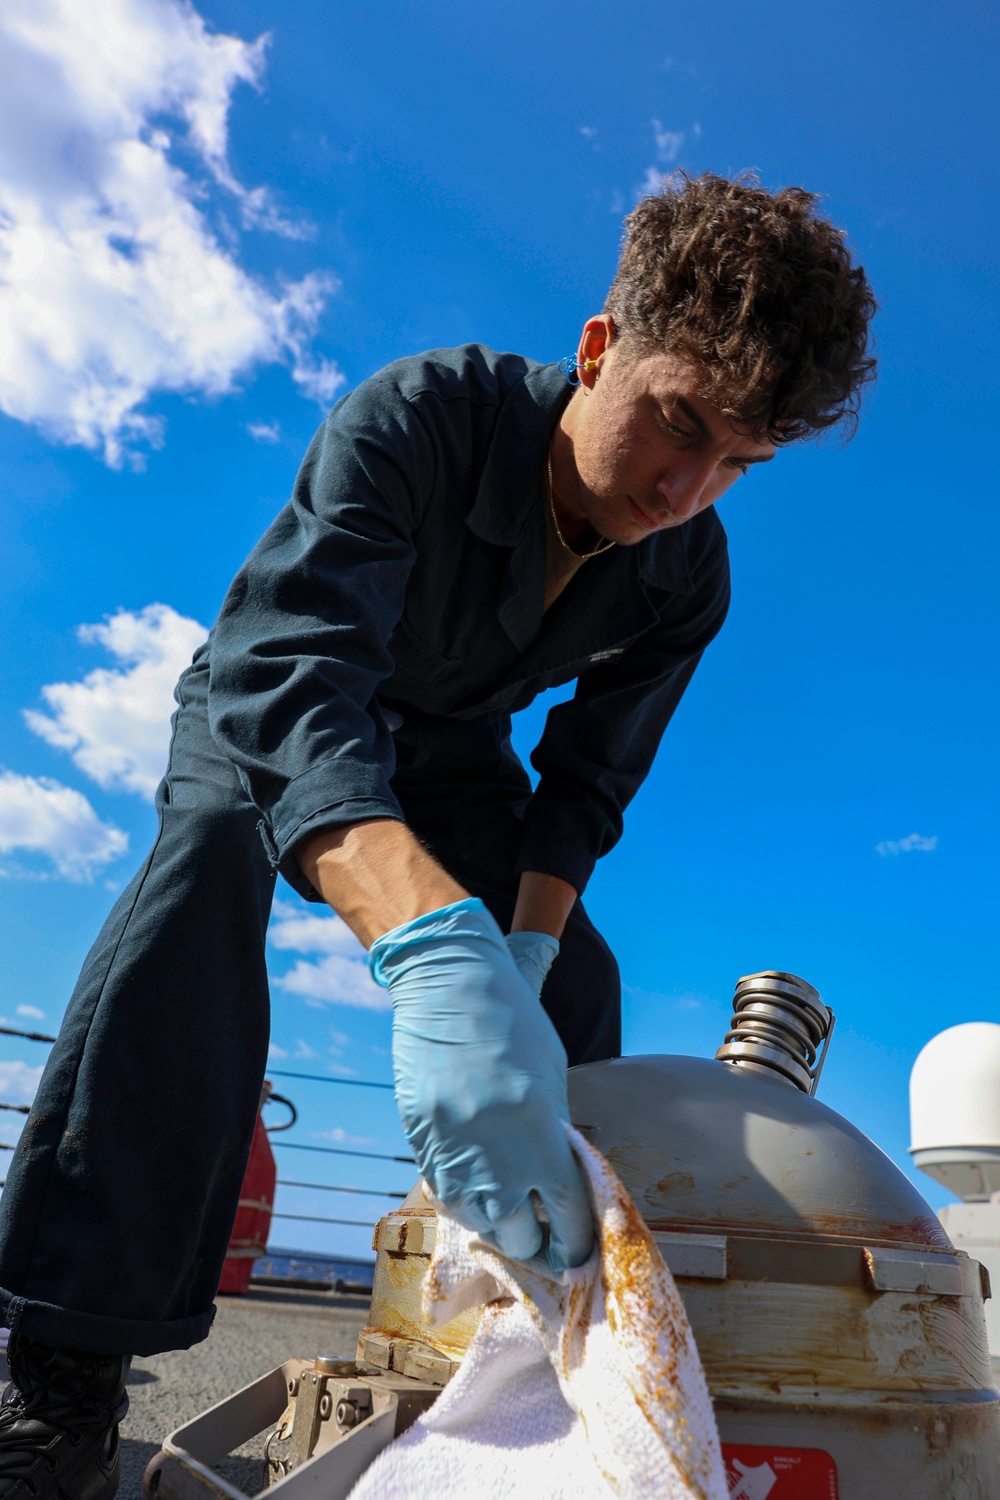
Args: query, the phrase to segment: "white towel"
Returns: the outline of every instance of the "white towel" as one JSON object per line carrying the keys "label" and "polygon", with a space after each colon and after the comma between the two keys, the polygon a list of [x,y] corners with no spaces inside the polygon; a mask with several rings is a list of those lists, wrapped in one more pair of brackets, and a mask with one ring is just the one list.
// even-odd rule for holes
{"label": "white towel", "polygon": [[426,1322],[440,1325],[477,1303],[487,1303],[481,1323],[457,1373],[427,1413],[378,1457],[351,1492],[350,1500],[389,1500],[421,1494],[440,1500],[609,1500],[726,1500],[727,1490],[717,1430],[701,1363],[677,1287],[635,1206],[606,1160],[570,1127],[571,1141],[589,1184],[597,1229],[596,1249],[583,1266],[556,1276],[541,1258],[528,1263],[511,1261],[439,1212],[436,1245],[424,1287],[423,1308]]}

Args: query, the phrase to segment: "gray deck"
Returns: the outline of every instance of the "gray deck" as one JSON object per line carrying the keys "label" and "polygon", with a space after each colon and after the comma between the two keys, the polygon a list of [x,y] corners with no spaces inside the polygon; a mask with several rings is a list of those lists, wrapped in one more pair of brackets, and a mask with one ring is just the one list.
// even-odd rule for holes
{"label": "gray deck", "polygon": [[[168,1432],[292,1355],[312,1357],[318,1353],[353,1358],[359,1330],[365,1326],[369,1297],[273,1288],[252,1290],[247,1297],[218,1297],[215,1323],[208,1339],[190,1350],[134,1360],[129,1383],[130,1411],[122,1426],[123,1458],[119,1500],[142,1500],[142,1472]],[[264,1485],[263,1442],[247,1445],[218,1471],[249,1494],[257,1493]]]}

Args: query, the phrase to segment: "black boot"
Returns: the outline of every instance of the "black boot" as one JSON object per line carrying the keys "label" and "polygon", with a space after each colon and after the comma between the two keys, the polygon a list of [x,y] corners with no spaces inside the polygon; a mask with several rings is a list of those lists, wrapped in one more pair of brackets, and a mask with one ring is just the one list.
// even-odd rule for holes
{"label": "black boot", "polygon": [[9,1339],[8,1362],[11,1380],[0,1402],[0,1500],[112,1500],[118,1485],[120,1451],[118,1424],[129,1407],[125,1387],[130,1360],[125,1355],[106,1356],[65,1349],[53,1349],[15,1332]]}

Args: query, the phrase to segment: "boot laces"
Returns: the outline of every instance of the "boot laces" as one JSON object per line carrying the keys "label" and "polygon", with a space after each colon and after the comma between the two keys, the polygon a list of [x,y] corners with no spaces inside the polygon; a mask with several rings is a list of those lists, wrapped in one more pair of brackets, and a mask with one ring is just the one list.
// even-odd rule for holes
{"label": "boot laces", "polygon": [[97,1361],[81,1360],[75,1378],[84,1389],[63,1386],[58,1377],[66,1371],[60,1368],[59,1352],[33,1345],[27,1351],[22,1344],[10,1361],[14,1378],[0,1399],[0,1479],[9,1481],[22,1480],[33,1495],[39,1490],[32,1477],[41,1461],[53,1473],[61,1466],[56,1452],[50,1451],[63,1434],[75,1449],[87,1435],[93,1439],[110,1430],[127,1408],[127,1397],[116,1408],[92,1394],[94,1381],[100,1379]]}

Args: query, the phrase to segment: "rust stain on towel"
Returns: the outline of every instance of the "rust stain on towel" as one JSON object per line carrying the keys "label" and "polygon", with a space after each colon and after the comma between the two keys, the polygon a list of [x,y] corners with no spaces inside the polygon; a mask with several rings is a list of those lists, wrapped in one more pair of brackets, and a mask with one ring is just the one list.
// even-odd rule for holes
{"label": "rust stain on towel", "polygon": [[616,1337],[636,1345],[634,1396],[648,1423],[663,1436],[666,1424],[671,1428],[669,1447],[677,1470],[693,1494],[706,1500],[711,1492],[716,1457],[707,1445],[690,1432],[681,1377],[682,1363],[688,1376],[699,1367],[699,1358],[681,1298],[643,1219],[624,1187],[615,1179],[611,1205],[603,1217],[601,1227],[602,1255],[601,1276],[609,1325]]}

